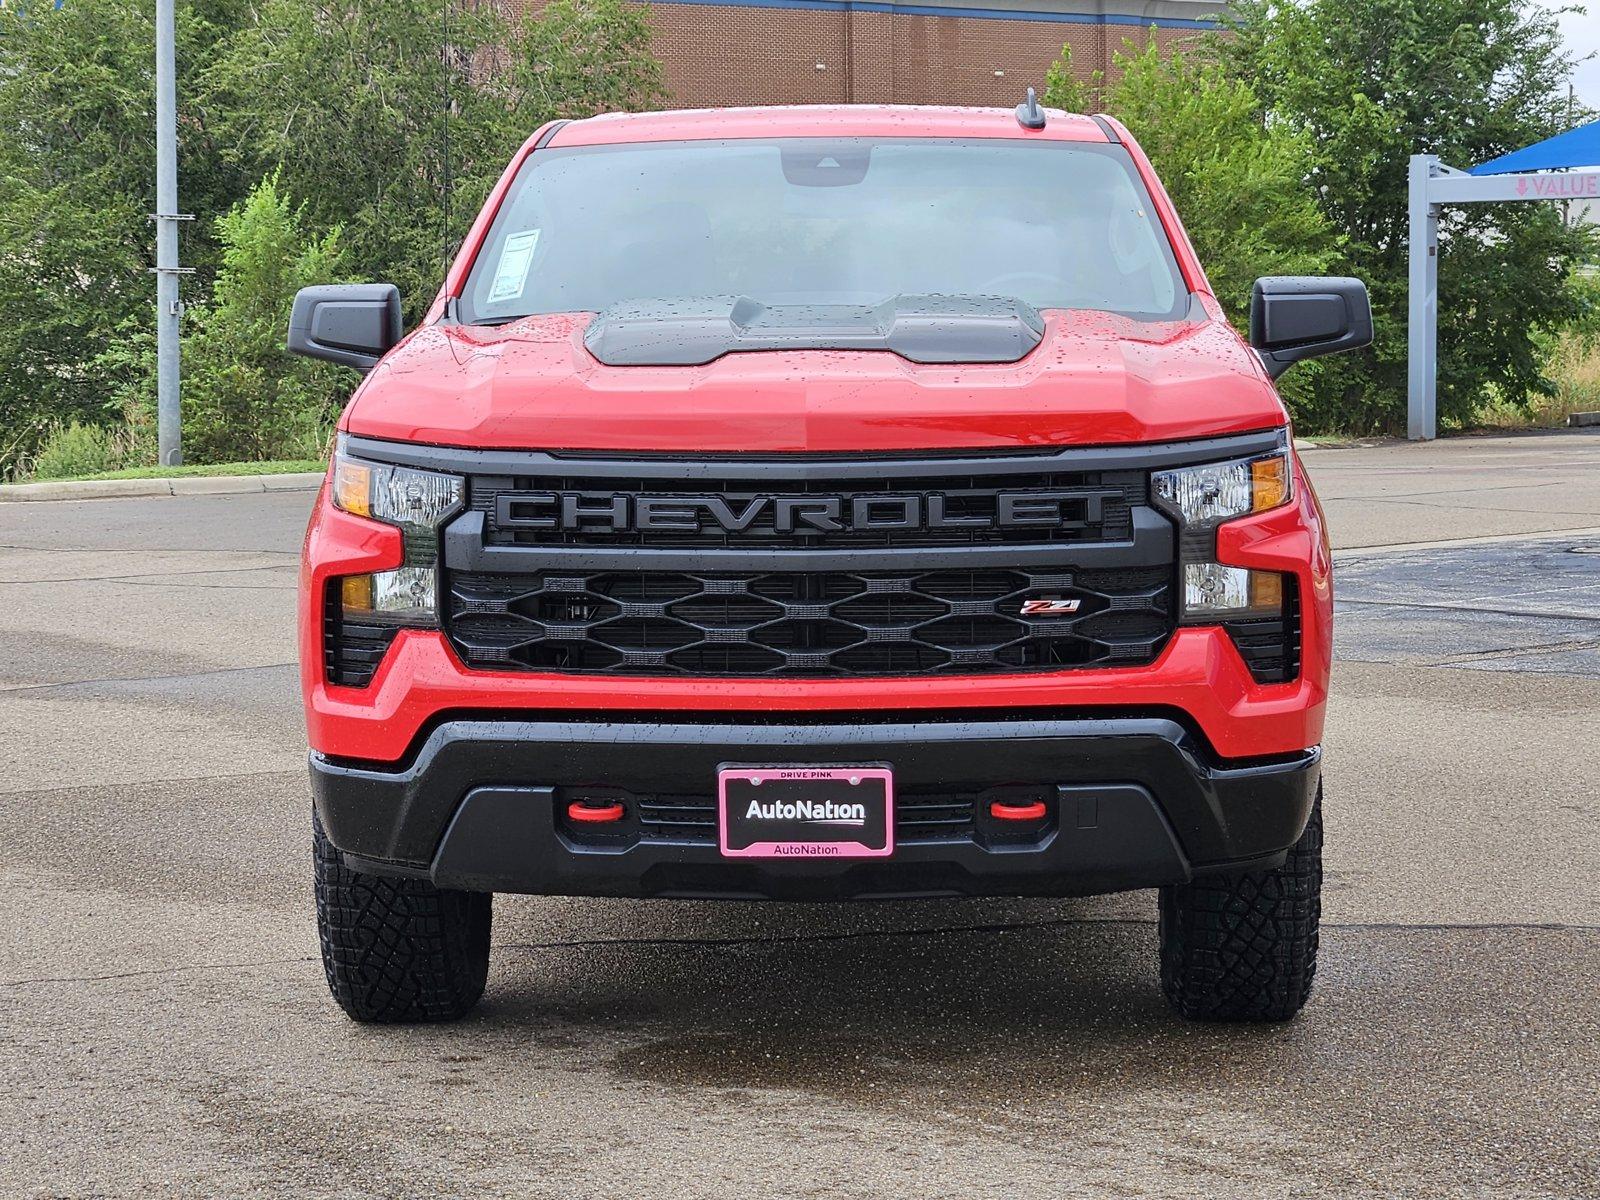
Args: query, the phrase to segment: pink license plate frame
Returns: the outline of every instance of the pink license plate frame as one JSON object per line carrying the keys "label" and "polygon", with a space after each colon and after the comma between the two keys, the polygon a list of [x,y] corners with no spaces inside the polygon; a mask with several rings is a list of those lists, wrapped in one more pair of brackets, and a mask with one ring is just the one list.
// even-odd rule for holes
{"label": "pink license plate frame", "polygon": [[[802,859],[880,858],[892,855],[894,848],[894,789],[892,768],[880,765],[756,765],[724,764],[718,768],[718,836],[720,853],[727,858]],[[804,786],[810,781],[845,782],[846,788],[827,787],[828,799],[847,804],[854,788],[881,784],[881,791],[863,792],[859,804],[872,805],[882,798],[883,843],[881,847],[847,837],[830,838],[776,837],[739,846],[730,845],[730,783],[743,793],[771,785],[777,803],[795,804],[804,798]],[[831,827],[849,831],[852,820],[830,820],[825,817],[814,823],[819,828]],[[789,823],[804,823],[803,816]]]}

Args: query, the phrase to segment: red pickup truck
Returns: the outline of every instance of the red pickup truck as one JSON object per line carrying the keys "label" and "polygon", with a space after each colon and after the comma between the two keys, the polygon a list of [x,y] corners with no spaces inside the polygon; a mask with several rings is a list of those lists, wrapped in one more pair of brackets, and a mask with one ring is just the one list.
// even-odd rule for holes
{"label": "red pickup truck", "polygon": [[335,999],[357,1021],[443,1020],[466,1014],[485,990],[493,893],[802,900],[966,895],[1061,896],[1159,887],[1160,980],[1174,1008],[1192,1018],[1282,1021],[1305,1003],[1315,967],[1321,874],[1320,749],[1330,661],[1331,578],[1323,516],[1295,453],[1274,378],[1295,360],[1367,344],[1372,316],[1358,280],[1268,277],[1255,286],[1248,343],[1229,326],[1150,162],[1116,120],[1043,111],[1031,99],[1013,111],[861,106],[610,115],[542,127],[509,163],[420,325],[404,334],[397,290],[381,283],[305,289],[291,316],[289,348],[367,371],[340,421],[337,452],[305,537],[299,628],[313,787],[316,897],[324,962]]}

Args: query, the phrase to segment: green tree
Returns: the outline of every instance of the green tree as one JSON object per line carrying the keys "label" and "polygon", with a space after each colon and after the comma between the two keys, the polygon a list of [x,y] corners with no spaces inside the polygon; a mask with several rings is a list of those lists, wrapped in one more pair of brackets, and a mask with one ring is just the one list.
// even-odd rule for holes
{"label": "green tree", "polygon": [[1336,240],[1307,179],[1311,160],[1309,143],[1301,132],[1264,119],[1259,99],[1247,83],[1229,77],[1217,63],[1179,53],[1163,58],[1153,42],[1142,51],[1130,46],[1115,56],[1119,76],[1106,93],[1107,110],[1124,122],[1145,149],[1180,215],[1220,302],[1238,324],[1247,320],[1250,291],[1255,278],[1270,274],[1314,274],[1324,271],[1336,257]]}
{"label": "green tree", "polygon": [[[645,9],[615,0],[556,0],[537,15],[510,23],[498,6],[412,0],[188,0],[177,9],[180,197],[197,219],[183,227],[184,296],[192,311],[185,328],[185,404],[205,410],[191,420],[189,454],[210,455],[235,436],[217,423],[244,395],[245,376],[265,389],[263,429],[285,411],[319,411],[301,367],[257,342],[253,313],[286,311],[290,290],[310,269],[297,259],[276,278],[258,270],[249,283],[251,303],[226,287],[208,302],[224,253],[218,218],[231,212],[230,279],[242,279],[250,246],[270,244],[269,227],[292,231],[296,246],[320,245],[336,227],[353,276],[391,279],[402,287],[413,320],[439,285],[444,259],[517,144],[547,118],[657,105],[663,96]],[[76,0],[57,10],[48,3],[0,7],[0,476],[14,471],[49,432],[81,422],[117,427],[118,444],[148,449],[154,392],[153,311],[153,35],[150,0]],[[234,378],[217,356],[225,343],[242,355]],[[270,205],[252,185],[273,178]],[[245,429],[232,444],[235,454],[256,435]]]}
{"label": "green tree", "polygon": [[[10,5],[0,10],[0,473],[13,469],[53,422],[114,420],[121,379],[108,380],[97,360],[136,317],[148,324],[154,309],[153,236],[147,216],[153,209],[153,31],[149,6],[136,0],[97,0],[91,3]],[[206,125],[187,104],[180,105],[180,149],[185,203],[202,218],[185,232],[185,255],[200,271],[191,283],[203,292],[215,262],[207,213],[223,210],[238,186],[215,152]],[[241,6],[228,0],[195,0],[178,10],[178,70],[187,76],[214,53]]]}
{"label": "green tree", "polygon": [[[1217,46],[1233,74],[1251,83],[1270,124],[1294,130],[1312,147],[1308,173],[1325,212],[1343,237],[1343,269],[1366,280],[1374,301],[1377,340],[1370,352],[1323,361],[1308,381],[1307,411],[1311,424],[1365,431],[1395,430],[1404,422],[1407,274],[1407,167],[1411,153],[1434,153],[1458,167],[1479,163],[1566,129],[1566,82],[1573,67],[1551,10],[1524,0],[1245,0],[1236,5],[1231,35]],[[1582,314],[1582,300],[1571,284],[1572,267],[1596,253],[1593,230],[1565,228],[1556,205],[1501,204],[1446,208],[1441,219],[1439,413],[1444,421],[1462,423],[1490,396],[1523,408],[1553,387],[1543,374],[1540,347],[1550,332]]]}
{"label": "green tree", "polygon": [[183,400],[185,445],[197,461],[250,461],[277,457],[310,458],[321,455],[350,380],[338,367],[289,355],[284,342],[292,298],[300,287],[336,281],[342,257],[339,228],[318,235],[307,228],[303,211],[284,195],[275,176],[267,178],[217,222],[222,262],[210,303],[192,309]]}
{"label": "green tree", "polygon": [[505,43],[506,53],[494,77],[513,115],[514,132],[524,136],[537,124],[552,117],[583,117],[610,110],[644,110],[660,106],[666,99],[661,65],[652,54],[648,7],[623,0],[550,0],[538,15],[525,16]]}
{"label": "green tree", "polygon": [[257,177],[276,171],[287,194],[304,203],[312,227],[342,226],[349,259],[364,277],[387,279],[399,286],[413,320],[437,291],[445,260],[515,147],[547,118],[586,116],[605,108],[654,106],[660,99],[660,67],[650,55],[646,10],[614,0],[556,0],[537,15],[509,23],[494,4],[443,6],[440,0],[266,0],[199,81],[202,108],[230,158]]}
{"label": "green tree", "polygon": [[1072,52],[1070,42],[1062,45],[1061,55],[1047,70],[1044,93],[1041,99],[1043,104],[1072,113],[1091,113],[1099,110],[1098,96],[1103,80],[1102,72],[1095,70],[1087,81],[1080,78],[1072,68]]}

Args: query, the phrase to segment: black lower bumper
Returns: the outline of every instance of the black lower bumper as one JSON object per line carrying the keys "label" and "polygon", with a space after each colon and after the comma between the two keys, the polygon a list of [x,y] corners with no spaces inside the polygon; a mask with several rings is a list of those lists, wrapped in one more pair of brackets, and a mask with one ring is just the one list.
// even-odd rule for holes
{"label": "black lower bumper", "polygon": [[[1276,866],[1299,836],[1310,813],[1320,770],[1319,749],[1262,764],[1221,764],[1177,722],[1161,718],[873,720],[770,723],[762,720],[450,721],[435,729],[406,768],[390,772],[310,757],[316,806],[329,839],[365,871],[426,876],[447,888],[560,895],[833,898],[968,894],[1073,895],[1182,882],[1201,872]],[[790,764],[886,763],[894,769],[896,799],[896,850],[886,859],[733,860],[719,854],[712,796],[720,763]],[[601,830],[566,816],[572,800],[621,800],[627,817]],[[1023,827],[990,817],[990,799],[1042,801],[1047,815]]]}

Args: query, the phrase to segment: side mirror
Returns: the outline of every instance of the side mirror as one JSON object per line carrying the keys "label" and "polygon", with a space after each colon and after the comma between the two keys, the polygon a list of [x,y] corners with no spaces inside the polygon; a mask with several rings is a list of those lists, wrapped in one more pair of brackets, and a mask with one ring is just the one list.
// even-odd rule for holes
{"label": "side mirror", "polygon": [[316,285],[299,290],[294,300],[289,324],[287,346],[291,353],[323,359],[365,371],[374,367],[383,355],[399,341],[403,333],[400,294],[393,284]]}
{"label": "side mirror", "polygon": [[1275,379],[1299,360],[1366,347],[1374,338],[1369,294],[1363,282],[1355,278],[1286,276],[1260,278],[1253,287],[1250,314],[1250,343],[1259,353],[1268,372]]}

